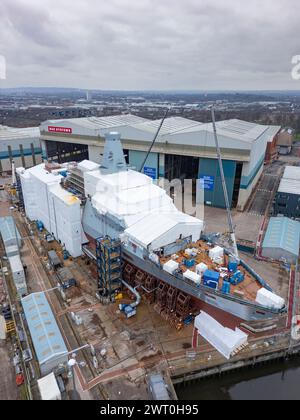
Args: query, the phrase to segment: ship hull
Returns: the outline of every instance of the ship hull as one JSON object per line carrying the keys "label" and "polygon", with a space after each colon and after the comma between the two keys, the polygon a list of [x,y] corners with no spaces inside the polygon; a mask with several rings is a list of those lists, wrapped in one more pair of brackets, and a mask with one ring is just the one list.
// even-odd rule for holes
{"label": "ship hull", "polygon": [[138,269],[150,275],[191,296],[194,300],[199,302],[199,307],[202,301],[203,302],[225,312],[245,321],[262,321],[270,319],[275,319],[279,317],[280,313],[253,303],[236,298],[234,296],[224,295],[219,292],[215,291],[203,286],[198,287],[193,285],[162,270],[161,268],[151,261],[142,259],[123,247],[122,252],[123,260],[134,266]]}

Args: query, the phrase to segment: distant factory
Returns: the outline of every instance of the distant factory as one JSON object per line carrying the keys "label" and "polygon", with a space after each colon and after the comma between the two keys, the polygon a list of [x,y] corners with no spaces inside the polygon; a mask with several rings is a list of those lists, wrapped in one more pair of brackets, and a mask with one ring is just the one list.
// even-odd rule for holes
{"label": "distant factory", "polygon": [[40,143],[40,133],[38,127],[32,128],[14,128],[0,125],[0,173],[11,171],[12,161],[14,160],[16,167],[20,166],[28,168],[41,163],[42,159],[42,153]]}
{"label": "distant factory", "polygon": [[[198,201],[200,196],[200,190],[204,190],[204,199],[206,204],[216,207],[224,207],[225,205],[214,140],[212,124],[205,124],[195,121],[179,117],[171,117],[166,120],[159,136],[148,158],[143,170],[145,174],[155,179],[162,177],[170,181],[176,179],[189,179],[194,180],[194,192]],[[153,121],[130,115],[120,115],[111,117],[70,119],[60,120],[48,120],[40,125],[43,159],[60,163],[88,159],[97,163],[101,163],[103,151],[105,134],[110,131],[118,131],[121,135],[123,148],[127,157],[127,163],[139,171],[159,126],[160,120]],[[267,146],[270,153],[270,160],[274,160],[277,154],[276,139],[281,128],[277,126],[265,126],[238,120],[218,121],[217,126],[230,202],[232,207],[243,210],[261,175],[266,158]]]}

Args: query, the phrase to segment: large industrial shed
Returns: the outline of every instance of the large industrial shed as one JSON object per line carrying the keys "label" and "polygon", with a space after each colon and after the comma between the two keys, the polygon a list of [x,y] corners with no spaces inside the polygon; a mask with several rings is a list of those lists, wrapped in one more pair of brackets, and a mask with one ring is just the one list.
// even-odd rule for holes
{"label": "large industrial shed", "polygon": [[3,243],[5,248],[6,256],[9,257],[19,255],[19,249],[21,246],[21,237],[19,232],[15,224],[13,217],[9,216],[10,217],[0,217],[0,232]]}
{"label": "large industrial shed", "polygon": [[[161,177],[171,180],[178,179],[189,179],[194,180],[194,192],[197,196],[198,202],[202,195],[200,189],[204,190],[204,199],[206,204],[218,207],[225,206],[218,164],[212,124],[204,124],[191,120],[179,117],[169,117],[165,122],[160,134],[144,167],[144,173],[155,179]],[[122,116],[45,121],[41,126],[41,140],[44,158],[51,159],[61,162],[71,160],[78,160],[89,159],[100,164],[104,143],[104,136],[109,130],[118,131],[121,135],[123,148],[127,157],[128,163],[139,170],[161,121],[152,121],[130,115],[120,115]],[[228,120],[217,123],[220,145],[222,150],[223,162],[231,205],[240,209],[244,208],[262,173],[267,145],[277,134],[281,127],[260,125],[238,120]],[[196,183],[197,178],[202,182]]]}
{"label": "large industrial shed", "polygon": [[38,127],[28,128],[14,128],[0,125],[0,173],[11,171],[12,164],[12,160],[14,160],[16,166],[22,166],[26,168],[36,165],[42,162],[42,151],[40,143],[40,132]]}
{"label": "large industrial shed", "polygon": [[284,217],[279,217],[275,218],[271,218],[265,237],[263,244],[262,253],[263,257],[271,258],[275,260],[285,260],[289,263],[294,264],[298,261],[299,256],[300,238],[300,223]]}
{"label": "large industrial shed", "polygon": [[278,191],[275,198],[274,207],[274,215],[281,215],[292,218],[296,219],[300,219],[300,167],[288,166],[285,169],[284,174],[279,186]]}
{"label": "large industrial shed", "polygon": [[67,363],[68,359],[68,351],[59,329],[52,311],[44,293],[35,293],[26,297],[21,300],[26,319],[41,372],[42,376],[48,375],[50,373],[61,364]]}

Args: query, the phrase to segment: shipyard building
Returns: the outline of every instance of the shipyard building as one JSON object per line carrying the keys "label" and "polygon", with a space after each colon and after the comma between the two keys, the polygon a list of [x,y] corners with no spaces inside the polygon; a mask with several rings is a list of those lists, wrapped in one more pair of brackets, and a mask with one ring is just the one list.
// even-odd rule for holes
{"label": "shipyard building", "polygon": [[293,129],[289,128],[283,128],[278,135],[278,139],[277,142],[279,150],[280,155],[287,155],[291,153],[292,148],[295,137],[295,132]]}
{"label": "shipyard building", "polygon": [[34,293],[22,299],[21,301],[25,317],[31,337],[34,348],[39,366],[42,376],[48,375],[50,373],[60,365],[68,363],[68,351],[50,306],[44,293]]}
{"label": "shipyard building", "polygon": [[1,125],[0,126],[0,174],[4,172],[11,172],[12,162],[14,160],[16,166],[21,166],[27,168],[38,164],[42,162],[42,152],[40,144],[40,133],[38,127],[32,128],[13,128]]}
{"label": "shipyard building", "polygon": [[[223,192],[217,157],[212,124],[203,124],[199,122],[179,117],[171,117],[166,119],[160,134],[144,167],[144,173],[154,179],[164,178],[170,181],[176,179],[189,179],[194,180],[194,192],[196,197],[200,197],[199,190],[204,190],[204,199],[206,204],[216,207],[225,207]],[[73,119],[65,120],[52,120],[44,122],[40,127],[41,135],[41,142],[44,159],[57,162],[80,161],[87,159],[101,164],[105,134],[109,131],[118,131],[121,135],[122,143],[128,163],[136,170],[140,170],[161,120],[152,121],[131,115],[121,115],[110,117]],[[230,202],[233,208],[243,210],[262,173],[265,159],[267,146],[280,131],[280,127],[260,125],[238,120],[230,120],[217,122],[218,135],[222,152],[223,162]]]}
{"label": "shipyard building", "polygon": [[285,217],[272,217],[270,220],[263,244],[262,253],[263,257],[265,257],[280,261],[286,261],[292,264],[296,264],[299,258],[300,236],[300,223]]}
{"label": "shipyard building", "polygon": [[278,191],[275,198],[274,207],[274,215],[282,215],[287,217],[296,219],[300,219],[300,167],[286,166],[284,174],[279,186]]}

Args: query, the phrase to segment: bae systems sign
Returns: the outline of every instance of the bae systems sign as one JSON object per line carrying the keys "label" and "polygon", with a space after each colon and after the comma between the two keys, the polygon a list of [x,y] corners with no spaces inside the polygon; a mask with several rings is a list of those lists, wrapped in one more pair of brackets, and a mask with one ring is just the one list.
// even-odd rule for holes
{"label": "bae systems sign", "polygon": [[62,133],[67,134],[72,134],[72,130],[71,128],[59,127],[52,126],[48,126],[48,132]]}

